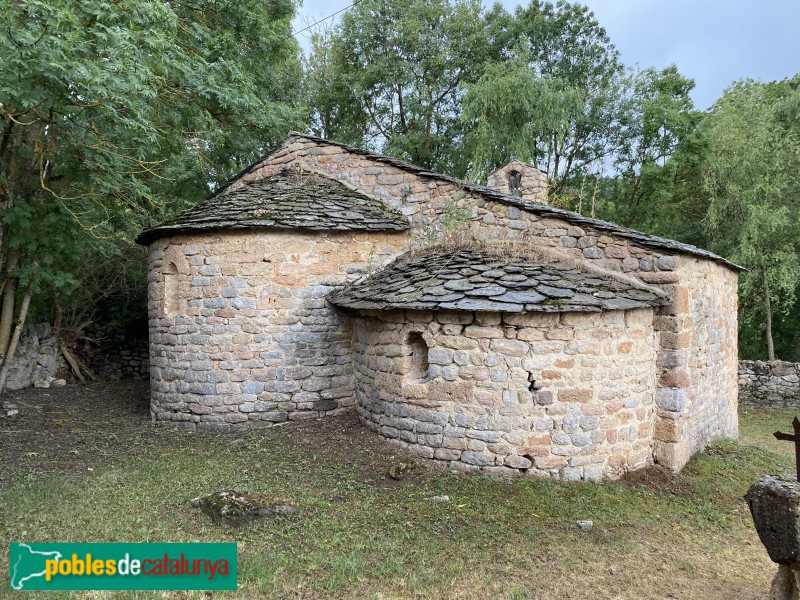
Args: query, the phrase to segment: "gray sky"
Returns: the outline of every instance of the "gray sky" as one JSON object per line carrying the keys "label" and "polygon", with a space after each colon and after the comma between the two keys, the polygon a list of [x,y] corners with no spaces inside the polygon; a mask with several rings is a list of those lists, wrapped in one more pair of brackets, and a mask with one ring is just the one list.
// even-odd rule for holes
{"label": "gray sky", "polygon": [[[748,77],[765,81],[782,79],[800,72],[800,0],[582,0],[589,6],[620,52],[625,65],[662,68],[674,62],[681,73],[694,79],[697,85],[692,96],[698,109],[704,109],[710,106],[734,80]],[[323,18],[351,4],[353,0],[305,0],[294,26],[295,31],[309,23]],[[511,12],[520,2],[512,0],[503,0],[502,4]],[[302,46],[307,48],[307,41],[302,34],[297,36]]]}

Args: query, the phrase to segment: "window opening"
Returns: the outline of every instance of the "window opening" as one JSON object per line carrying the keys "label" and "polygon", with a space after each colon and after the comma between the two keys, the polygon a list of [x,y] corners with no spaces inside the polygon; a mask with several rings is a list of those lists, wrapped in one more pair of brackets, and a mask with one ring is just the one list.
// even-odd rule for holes
{"label": "window opening", "polygon": [[163,270],[164,280],[164,312],[166,316],[175,316],[179,311],[179,275],[177,265],[173,262],[169,262]]}
{"label": "window opening", "polygon": [[519,196],[521,195],[521,181],[522,177],[521,173],[515,170],[511,170],[508,174],[508,180],[509,188],[512,194]]}
{"label": "window opening", "polygon": [[420,333],[411,333],[409,336],[409,344],[411,348],[411,366],[409,374],[411,379],[418,380],[426,380],[428,377],[429,366],[428,357],[428,347],[424,339]]}

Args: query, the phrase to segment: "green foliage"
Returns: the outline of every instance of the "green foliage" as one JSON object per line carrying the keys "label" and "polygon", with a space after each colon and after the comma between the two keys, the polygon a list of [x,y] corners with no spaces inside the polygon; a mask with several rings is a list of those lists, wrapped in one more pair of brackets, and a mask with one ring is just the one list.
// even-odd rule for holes
{"label": "green foliage", "polygon": [[362,0],[344,15],[340,26],[333,30],[328,39],[318,35],[313,41],[308,78],[313,112],[312,129],[317,133],[343,142],[370,146],[422,166],[462,176],[465,168],[458,147],[465,130],[459,116],[463,85],[477,80],[489,58],[498,58],[501,46],[503,11],[498,8],[484,15],[479,1],[473,0],[400,0],[393,2]]}
{"label": "green foliage", "polygon": [[617,220],[624,224],[636,223],[648,230],[653,230],[666,221],[663,206],[670,201],[679,161],[670,161],[683,141],[691,135],[700,119],[700,113],[695,111],[689,94],[694,87],[694,82],[680,74],[675,66],[672,65],[660,71],[650,68],[631,74],[628,79],[629,99],[622,118],[623,125],[614,160],[614,167],[618,177],[619,188],[617,192]]}
{"label": "green foliage", "polygon": [[[753,335],[755,329],[764,329],[764,318],[770,318],[768,300],[777,315],[787,315],[795,305],[800,278],[800,229],[797,225],[797,216],[800,206],[800,130],[794,127],[796,121],[786,118],[799,94],[800,76],[790,80],[766,84],[747,80],[734,84],[714,106],[703,124],[709,143],[704,169],[703,187],[709,200],[706,222],[713,248],[751,270],[741,277],[741,304],[745,317],[741,323],[747,334]],[[764,331],[768,339],[772,331]]]}
{"label": "green foliage", "polygon": [[[88,267],[96,258],[120,252],[115,238],[129,240],[142,227],[208,193],[209,184],[221,182],[302,123],[302,112],[295,108],[301,71],[297,44],[289,35],[294,6],[291,0],[223,2],[212,0],[161,2],[154,0],[95,0],[87,3],[68,0],[19,0],[0,7],[0,197],[3,280],[19,283],[19,288],[68,296],[94,277]],[[18,266],[8,259],[19,250]]]}
{"label": "green foliage", "polygon": [[624,71],[615,48],[588,8],[561,0],[556,4],[534,0],[525,8],[519,7],[510,25],[510,60],[491,66],[477,84],[470,86],[464,102],[464,118],[469,125],[468,147],[472,160],[471,169],[475,175],[484,175],[513,158],[538,164],[548,172],[555,192],[573,176],[589,169],[600,170],[610,154],[622,124]]}

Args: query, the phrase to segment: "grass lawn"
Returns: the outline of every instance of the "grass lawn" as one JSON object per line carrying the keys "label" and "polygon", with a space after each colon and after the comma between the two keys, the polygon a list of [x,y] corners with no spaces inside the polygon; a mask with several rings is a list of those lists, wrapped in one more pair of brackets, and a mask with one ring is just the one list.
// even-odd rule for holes
{"label": "grass lawn", "polygon": [[[17,395],[23,417],[0,430],[0,531],[4,542],[17,541],[236,541],[239,549],[239,591],[214,595],[251,598],[604,599],[765,599],[775,569],[757,538],[742,494],[762,473],[793,472],[793,445],[774,441],[770,434],[778,428],[789,431],[793,410],[745,410],[740,416],[741,442],[719,442],[697,455],[678,477],[654,470],[620,483],[588,484],[454,475],[422,464],[399,482],[386,478],[387,468],[405,458],[349,417],[298,423],[245,434],[215,435],[178,432],[147,423],[146,387],[128,388],[117,398],[118,386],[67,386],[66,392],[31,390]],[[186,501],[201,494],[233,488],[258,491],[299,508],[298,513],[233,529],[213,524]],[[207,597],[201,592],[117,593],[81,592],[73,597],[170,598]],[[8,574],[8,545],[0,545],[0,570]],[[585,533],[576,526],[576,519],[593,519],[595,528]],[[449,495],[450,503],[430,502],[434,495]],[[0,593],[19,598],[22,592],[10,593],[4,583]],[[47,593],[46,598],[67,597],[66,593]]]}

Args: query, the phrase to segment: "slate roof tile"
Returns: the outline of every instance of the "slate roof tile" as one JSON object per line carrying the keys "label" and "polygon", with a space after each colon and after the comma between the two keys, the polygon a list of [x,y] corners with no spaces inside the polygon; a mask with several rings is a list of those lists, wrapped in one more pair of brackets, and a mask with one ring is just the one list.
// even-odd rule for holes
{"label": "slate roof tile", "polygon": [[[483,186],[470,183],[416,166],[405,161],[352,146],[297,132],[290,132],[288,144],[295,139],[305,139],[323,145],[340,147],[353,154],[366,157],[427,179],[447,181],[490,200],[513,206],[543,217],[553,217],[578,226],[586,226],[630,241],[645,248],[691,255],[718,262],[738,271],[745,269],[711,252],[692,245],[651,235],[608,222],[583,216],[578,213],[536,203]],[[229,194],[228,190],[231,185],[268,162],[271,155],[286,144],[276,148],[225,183],[217,193],[172,221],[150,230],[143,231],[137,238],[137,243],[147,244],[160,237],[183,231],[174,223],[189,212],[189,218],[202,218],[200,213],[214,206],[214,200]],[[197,224],[184,230],[220,229],[231,227],[260,227],[259,223],[230,221],[222,221],[216,224]],[[263,225],[275,227],[302,227],[288,221],[279,225]],[[362,196],[342,185],[349,195]],[[372,222],[373,228],[378,226],[379,222]],[[373,203],[377,201],[367,199]]]}
{"label": "slate roof tile", "polygon": [[[435,250],[420,254],[409,253],[400,257],[380,271],[358,283],[348,285],[328,296],[330,303],[352,309],[390,310],[395,309],[431,310],[439,309],[520,313],[532,311],[557,312],[614,310],[665,305],[669,302],[665,292],[644,284],[635,284],[610,272],[606,274],[587,271],[559,261],[541,264],[535,259],[523,256],[498,260],[498,254],[488,249],[470,248],[450,251]],[[489,264],[493,268],[483,270],[481,277],[468,274]]]}
{"label": "slate roof tile", "polygon": [[155,228],[142,232],[136,241],[145,244],[161,236],[192,231],[237,228],[296,228],[316,230],[359,231],[401,231],[409,229],[409,222],[402,214],[379,201],[352,190],[335,180],[316,174],[298,174],[285,170],[274,175],[248,183],[234,190],[225,189],[183,212],[171,220]]}

